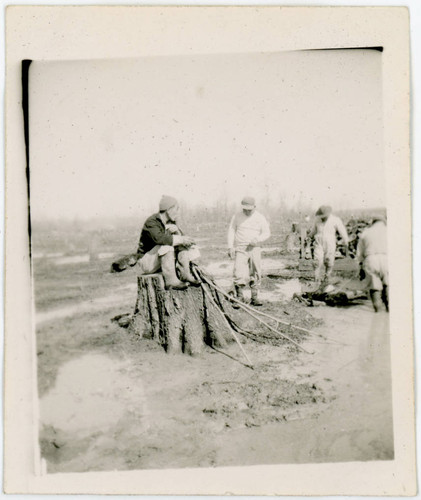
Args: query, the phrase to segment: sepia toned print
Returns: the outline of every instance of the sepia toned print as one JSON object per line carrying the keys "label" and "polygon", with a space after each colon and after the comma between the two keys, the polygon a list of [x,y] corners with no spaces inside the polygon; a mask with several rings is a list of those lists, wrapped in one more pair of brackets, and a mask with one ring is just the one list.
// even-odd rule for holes
{"label": "sepia toned print", "polygon": [[[359,279],[359,259],[369,275],[367,260],[349,257],[350,239],[356,247],[362,230],[379,214],[386,214],[382,132],[381,52],[375,49],[332,51],[301,51],[275,54],[164,58],[131,61],[31,63],[28,88],[29,102],[32,247],[40,413],[40,450],[47,472],[82,472],[100,470],[378,460],[394,458],[388,315],[367,282]],[[115,266],[126,254],[131,256],[127,266]],[[387,274],[387,247],[373,251],[384,255]],[[232,303],[224,292],[239,300]]]}

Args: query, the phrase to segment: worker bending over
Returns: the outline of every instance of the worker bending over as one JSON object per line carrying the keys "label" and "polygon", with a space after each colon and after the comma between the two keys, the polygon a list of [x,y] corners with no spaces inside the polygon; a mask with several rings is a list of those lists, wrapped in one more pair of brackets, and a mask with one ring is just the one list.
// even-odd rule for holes
{"label": "worker bending over", "polygon": [[330,278],[332,273],[335,259],[336,247],[336,233],[338,233],[342,239],[348,255],[348,248],[349,238],[345,227],[340,218],[332,214],[332,208],[329,206],[322,206],[315,212],[316,220],[313,228],[308,237],[314,238],[314,255],[316,288],[323,292],[328,290]]}
{"label": "worker bending over", "polygon": [[368,285],[370,292],[370,296],[375,312],[381,311],[383,301],[387,311],[389,310],[388,277],[387,238],[386,218],[382,216],[373,217],[372,225],[366,229],[360,234],[357,249],[356,257],[360,267],[360,279],[368,279]]}

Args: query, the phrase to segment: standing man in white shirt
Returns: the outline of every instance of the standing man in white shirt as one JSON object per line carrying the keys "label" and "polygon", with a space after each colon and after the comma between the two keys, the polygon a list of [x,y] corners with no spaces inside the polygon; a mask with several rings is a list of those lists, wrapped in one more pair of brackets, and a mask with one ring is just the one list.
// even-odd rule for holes
{"label": "standing man in white shirt", "polygon": [[345,227],[340,218],[332,214],[332,208],[329,206],[321,206],[316,212],[316,220],[313,228],[309,236],[314,238],[315,283],[318,289],[322,291],[328,291],[329,282],[333,269],[335,259],[336,247],[336,232],[340,235],[347,250],[348,248],[349,238]]}
{"label": "standing man in white shirt", "polygon": [[261,244],[270,237],[270,230],[269,225],[265,217],[256,210],[256,203],[253,197],[247,196],[241,201],[242,211],[233,216],[228,231],[228,243],[229,255],[231,259],[235,259],[234,268],[234,282],[236,297],[244,303],[244,290],[245,286],[250,285],[251,291],[251,304],[255,306],[261,306],[262,302],[259,300],[258,293],[261,281]]}

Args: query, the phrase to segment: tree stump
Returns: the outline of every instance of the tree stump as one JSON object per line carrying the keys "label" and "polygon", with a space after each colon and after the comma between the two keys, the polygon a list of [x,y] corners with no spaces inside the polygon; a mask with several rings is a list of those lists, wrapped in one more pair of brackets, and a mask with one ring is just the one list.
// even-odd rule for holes
{"label": "tree stump", "polygon": [[[159,344],[169,353],[184,353],[192,355],[200,354],[206,345],[218,347],[223,347],[232,340],[229,328],[214,302],[210,300],[201,287],[190,286],[185,290],[165,290],[162,273],[138,276],[138,293],[134,312],[129,329],[132,333],[145,338],[151,338]],[[216,301],[223,299],[219,296],[205,284],[209,291]]]}

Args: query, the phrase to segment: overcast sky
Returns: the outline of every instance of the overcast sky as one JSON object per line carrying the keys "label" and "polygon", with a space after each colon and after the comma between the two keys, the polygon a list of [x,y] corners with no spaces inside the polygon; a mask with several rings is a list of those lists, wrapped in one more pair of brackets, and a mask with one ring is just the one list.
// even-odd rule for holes
{"label": "overcast sky", "polygon": [[191,205],[202,203],[212,207],[216,200],[226,194],[229,200],[239,201],[244,194],[254,194],[258,200],[268,196],[275,205],[281,197],[288,205],[295,205],[299,200],[315,208],[322,203],[330,203],[335,209],[386,206],[383,156],[381,52],[368,50],[303,51],[263,54],[157,57],[128,60],[49,62],[33,62],[30,71],[30,152],[32,217],[37,220],[47,217],[78,217],[136,215],[155,208],[162,193],[174,195]]}

